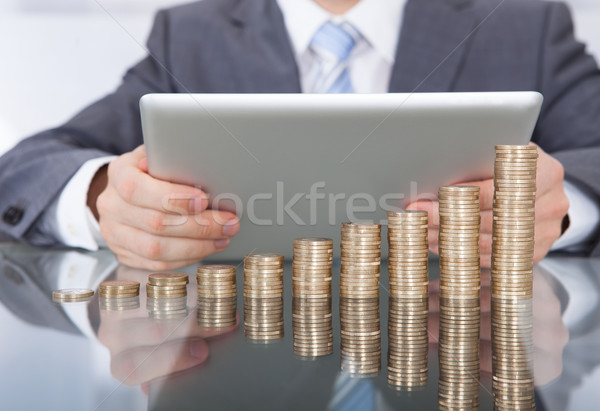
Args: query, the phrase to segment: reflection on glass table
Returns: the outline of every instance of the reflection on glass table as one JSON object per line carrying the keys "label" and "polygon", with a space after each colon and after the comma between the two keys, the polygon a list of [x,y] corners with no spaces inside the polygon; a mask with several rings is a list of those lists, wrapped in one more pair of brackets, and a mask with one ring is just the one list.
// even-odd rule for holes
{"label": "reflection on glass table", "polygon": [[[244,300],[242,288],[242,267],[237,269],[238,297],[234,306],[205,301],[199,305],[196,296],[195,266],[183,270],[191,275],[186,297],[163,306],[146,298],[145,286],[149,273],[117,265],[111,253],[79,253],[72,251],[41,251],[22,246],[4,245],[0,247],[0,319],[3,324],[11,324],[10,331],[3,330],[1,364],[11,365],[10,373],[3,372],[0,394],[10,410],[33,409],[44,403],[46,409],[177,410],[195,409],[334,410],[438,409],[439,350],[439,314],[437,260],[432,259],[426,350],[422,344],[412,354],[420,365],[411,370],[409,363],[394,367],[396,385],[388,382],[388,318],[390,302],[386,293],[387,273],[382,265],[382,290],[378,309],[365,307],[381,320],[380,371],[359,378],[342,370],[340,310],[345,303],[339,299],[338,265],[334,264],[333,299],[322,304],[308,305],[291,298],[291,265],[285,265],[283,304],[266,305]],[[600,260],[551,257],[536,266],[534,281],[533,320],[533,359],[537,410],[594,410],[599,402],[600,395],[594,387],[600,377]],[[96,296],[89,303],[57,304],[52,302],[51,290],[68,286],[96,288],[105,279],[138,281],[141,285],[140,296],[122,302],[106,301]],[[480,381],[477,391],[479,409],[492,409],[492,363],[489,271],[482,272],[480,342]],[[248,338],[244,331],[245,309],[247,314],[270,321],[283,319],[283,332],[273,339]],[[234,315],[235,326],[212,327],[209,318],[214,318],[217,306],[221,315]],[[314,345],[316,350],[294,350],[294,333],[298,341]],[[411,311],[399,310],[392,300],[395,315],[411,319]],[[68,359],[62,367],[57,366],[57,358]],[[69,384],[55,383],[49,374]],[[13,366],[20,363],[28,365],[23,369]],[[32,392],[44,393],[36,398]]]}

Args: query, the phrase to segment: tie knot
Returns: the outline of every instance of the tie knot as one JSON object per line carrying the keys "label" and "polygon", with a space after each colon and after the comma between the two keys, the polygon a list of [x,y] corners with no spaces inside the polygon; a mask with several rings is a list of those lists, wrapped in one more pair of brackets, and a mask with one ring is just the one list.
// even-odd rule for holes
{"label": "tie knot", "polygon": [[315,34],[310,44],[316,52],[320,54],[323,53],[331,55],[339,61],[343,61],[347,60],[357,41],[360,37],[360,33],[349,23],[344,23],[337,25],[331,22],[325,22]]}

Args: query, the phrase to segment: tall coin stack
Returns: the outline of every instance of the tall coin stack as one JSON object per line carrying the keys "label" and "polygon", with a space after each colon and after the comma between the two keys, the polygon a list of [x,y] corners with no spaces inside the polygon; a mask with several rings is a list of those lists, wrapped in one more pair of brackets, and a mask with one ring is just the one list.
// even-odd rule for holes
{"label": "tall coin stack", "polygon": [[100,309],[108,311],[124,311],[139,308],[139,293],[140,283],[136,281],[103,281],[99,287],[99,297]]}
{"label": "tall coin stack", "polygon": [[439,361],[440,371],[438,397],[440,409],[479,409],[479,382],[480,368],[479,357],[480,303],[480,254],[479,250],[480,220],[479,187],[463,186],[447,186],[439,188],[439,214],[440,298]]}
{"label": "tall coin stack", "polygon": [[333,349],[333,337],[331,303],[331,293],[333,250],[333,240],[328,238],[309,238],[296,238],[293,243],[293,317],[294,354],[304,357],[314,357],[332,354]]}
{"label": "tall coin stack", "polygon": [[341,263],[340,286],[340,312],[342,369],[353,375],[362,376],[369,376],[378,372],[381,367],[381,338],[379,304],[379,286],[381,255],[381,224],[361,224],[343,223],[341,230]]}
{"label": "tall coin stack", "polygon": [[428,215],[426,211],[399,211],[388,213],[388,237],[389,249],[388,264],[389,280],[388,353],[388,382],[394,389],[409,391],[422,388],[427,385],[428,371],[428,349],[429,345],[427,329],[428,315],[428,258],[429,254],[428,237]]}
{"label": "tall coin stack", "polygon": [[188,275],[183,273],[156,273],[148,275],[148,283],[146,284],[147,302],[147,309],[151,318],[159,320],[171,320],[184,318],[188,315],[187,306],[187,285],[189,281]]}
{"label": "tall coin stack", "polygon": [[493,358],[492,367],[493,377],[492,384],[495,406],[497,410],[520,409],[535,409],[533,370],[532,306],[536,181],[537,160],[538,154],[536,146],[496,146],[495,175],[494,181],[495,189],[493,209],[492,288],[492,342]]}
{"label": "tall coin stack", "polygon": [[284,334],[283,305],[283,284],[284,256],[280,254],[267,254],[250,254],[245,256],[244,261],[244,325],[246,338],[252,341],[266,343],[282,338]]}
{"label": "tall coin stack", "polygon": [[200,327],[228,327],[236,324],[237,287],[236,284],[236,267],[231,265],[207,265],[197,267],[197,322]]}

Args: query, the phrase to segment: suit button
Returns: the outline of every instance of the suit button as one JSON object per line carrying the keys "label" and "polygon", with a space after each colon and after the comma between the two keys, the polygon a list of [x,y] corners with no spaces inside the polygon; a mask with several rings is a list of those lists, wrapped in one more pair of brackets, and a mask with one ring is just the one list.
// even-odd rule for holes
{"label": "suit button", "polygon": [[21,208],[13,206],[12,206],[5,210],[5,211],[3,215],[3,220],[6,224],[13,225],[13,226],[18,224],[22,219],[24,212],[25,211]]}

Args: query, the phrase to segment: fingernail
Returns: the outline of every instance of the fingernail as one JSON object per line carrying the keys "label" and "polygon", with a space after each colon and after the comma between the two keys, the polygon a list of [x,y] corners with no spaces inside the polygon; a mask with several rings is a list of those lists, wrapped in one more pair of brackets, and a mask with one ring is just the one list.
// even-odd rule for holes
{"label": "fingernail", "polygon": [[237,218],[233,218],[225,223],[223,226],[222,233],[225,236],[232,236],[236,234],[239,228],[239,221]]}
{"label": "fingernail", "polygon": [[214,245],[215,243],[215,248],[218,250],[224,249],[229,245],[230,241],[229,237],[224,239],[219,239],[215,240]]}
{"label": "fingernail", "polygon": [[189,345],[189,351],[191,356],[197,358],[204,359],[206,356],[206,347],[204,342],[200,341],[195,341],[197,342],[191,342]]}
{"label": "fingernail", "polygon": [[192,213],[196,213],[202,211],[206,209],[208,205],[208,200],[204,197],[197,197],[190,200],[190,210]]}

